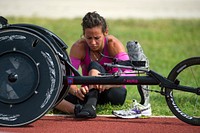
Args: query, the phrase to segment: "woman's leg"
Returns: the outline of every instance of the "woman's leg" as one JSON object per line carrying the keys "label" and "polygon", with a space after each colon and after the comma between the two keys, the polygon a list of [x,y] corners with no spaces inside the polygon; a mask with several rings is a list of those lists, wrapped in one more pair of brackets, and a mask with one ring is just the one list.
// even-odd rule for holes
{"label": "woman's leg", "polygon": [[[99,90],[89,87],[90,90],[88,94],[87,92],[85,99],[85,103],[82,110],[81,111],[77,116],[77,117],[86,118],[95,118],[96,116],[96,106],[98,98],[99,92]],[[103,67],[97,62],[91,62],[88,68],[88,75],[91,76],[98,76],[99,73],[104,73],[105,71]]]}
{"label": "woman's leg", "polygon": [[113,105],[123,105],[125,101],[127,93],[127,90],[123,87],[118,87],[116,88],[111,88],[108,90],[106,90],[100,94],[98,101],[98,104],[102,104],[111,103]]}
{"label": "woman's leg", "polygon": [[63,112],[67,112],[68,113],[73,114],[74,112],[75,105],[69,102],[64,99],[55,107],[55,108]]}

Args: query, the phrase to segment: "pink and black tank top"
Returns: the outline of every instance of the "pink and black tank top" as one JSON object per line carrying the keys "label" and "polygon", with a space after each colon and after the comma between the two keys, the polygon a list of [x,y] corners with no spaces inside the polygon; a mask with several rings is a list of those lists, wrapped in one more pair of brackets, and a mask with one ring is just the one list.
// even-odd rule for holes
{"label": "pink and black tank top", "polygon": [[[71,61],[73,66],[77,69],[78,69],[80,65],[82,69],[82,75],[84,76],[88,76],[88,72],[87,69],[91,61],[90,53],[90,49],[87,44],[85,51],[86,49],[86,52],[84,60],[80,60],[73,57],[70,57]],[[112,59],[102,56],[99,60],[98,63],[102,65],[108,73],[113,73],[117,71],[118,70],[117,68],[109,69],[104,66],[104,63],[111,63],[112,61]],[[127,53],[123,52],[119,53],[113,58],[117,58],[119,60],[129,60],[129,57]],[[102,54],[106,56],[109,56],[108,49],[108,40],[105,36],[104,43],[104,48]]]}

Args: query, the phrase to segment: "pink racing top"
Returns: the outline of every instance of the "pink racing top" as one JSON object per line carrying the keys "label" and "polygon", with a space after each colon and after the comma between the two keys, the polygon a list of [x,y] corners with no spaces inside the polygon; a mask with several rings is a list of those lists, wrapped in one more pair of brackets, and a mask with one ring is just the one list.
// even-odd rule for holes
{"label": "pink racing top", "polygon": [[[72,65],[78,70],[79,68],[80,65],[82,69],[82,75],[84,76],[88,76],[88,74],[87,69],[91,61],[90,54],[89,55],[90,51],[90,48],[87,46],[85,50],[86,50],[86,54],[84,60],[82,60],[72,57],[70,57]],[[118,69],[116,68],[109,69],[104,66],[104,63],[111,63],[112,61],[112,59],[102,56],[98,62],[98,63],[102,65],[108,73],[113,73],[118,71]],[[113,58],[115,58],[119,60],[129,60],[129,57],[127,53],[123,52],[119,53]],[[102,54],[106,56],[109,56],[108,49],[108,39],[106,38],[105,37],[104,42],[105,46],[104,47]],[[131,71],[129,70],[125,70],[125,69],[122,71]]]}

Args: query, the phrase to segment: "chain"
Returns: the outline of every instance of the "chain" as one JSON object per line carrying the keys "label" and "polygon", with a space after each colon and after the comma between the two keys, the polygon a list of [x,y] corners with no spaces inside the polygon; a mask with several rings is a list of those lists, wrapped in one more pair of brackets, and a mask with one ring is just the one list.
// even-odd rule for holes
{"label": "chain", "polygon": [[97,62],[98,60],[99,62],[99,58],[95,55],[93,51],[91,51],[93,55],[93,56]]}

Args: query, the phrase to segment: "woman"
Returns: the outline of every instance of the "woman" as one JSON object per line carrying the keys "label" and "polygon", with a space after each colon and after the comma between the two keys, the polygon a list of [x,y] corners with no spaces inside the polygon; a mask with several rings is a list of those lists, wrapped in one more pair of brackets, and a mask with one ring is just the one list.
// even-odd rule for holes
{"label": "woman", "polygon": [[[119,60],[129,60],[128,54],[126,53],[123,45],[117,38],[112,35],[108,35],[108,28],[105,19],[96,12],[88,12],[82,20],[83,38],[74,43],[70,51],[70,58],[73,66],[77,69],[81,66],[82,70],[82,74],[85,76],[100,76],[99,73],[112,73],[117,72],[118,69],[109,69],[104,66],[104,63],[108,63],[113,62],[111,58],[115,58]],[[110,103],[113,105],[122,105],[126,98],[126,94],[127,92],[124,85],[88,85],[90,86],[83,85],[79,87],[76,85],[71,85],[69,92],[70,93],[56,108],[63,111],[71,113],[75,113],[75,116],[81,118],[96,118],[96,107],[97,103],[100,104]],[[127,70],[122,70],[125,71]],[[77,103],[82,103],[80,104]]]}

